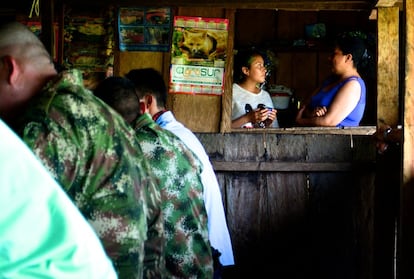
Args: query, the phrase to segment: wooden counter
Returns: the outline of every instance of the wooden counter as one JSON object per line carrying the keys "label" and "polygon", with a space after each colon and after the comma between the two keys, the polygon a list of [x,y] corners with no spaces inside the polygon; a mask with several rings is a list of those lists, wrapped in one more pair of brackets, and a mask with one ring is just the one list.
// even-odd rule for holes
{"label": "wooden counter", "polygon": [[376,169],[375,127],[360,127],[349,129],[317,128],[307,128],[235,131],[227,134],[214,133],[196,133],[209,154],[219,180],[235,254],[236,265],[226,278],[330,278],[372,278],[374,237],[374,205]]}

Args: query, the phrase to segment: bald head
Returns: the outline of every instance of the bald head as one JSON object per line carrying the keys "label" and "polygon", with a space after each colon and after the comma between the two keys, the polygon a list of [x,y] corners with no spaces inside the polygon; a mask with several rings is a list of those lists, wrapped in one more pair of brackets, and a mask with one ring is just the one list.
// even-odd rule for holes
{"label": "bald head", "polygon": [[57,75],[53,62],[49,54],[40,40],[29,28],[22,24],[17,22],[13,22],[0,25],[0,117],[10,125],[13,120],[25,110],[28,103],[35,95],[39,94],[48,81]]}
{"label": "bald head", "polygon": [[0,25],[0,56],[9,55],[21,60],[26,60],[38,63],[42,61],[46,61],[43,63],[52,63],[52,61],[49,54],[40,40],[28,27],[18,22],[11,22]]}

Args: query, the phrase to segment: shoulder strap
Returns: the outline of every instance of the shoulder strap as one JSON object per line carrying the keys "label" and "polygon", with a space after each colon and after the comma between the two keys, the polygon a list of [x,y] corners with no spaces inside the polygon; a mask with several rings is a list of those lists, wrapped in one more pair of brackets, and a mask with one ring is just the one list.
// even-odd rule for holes
{"label": "shoulder strap", "polygon": [[349,77],[341,82],[339,88],[340,88],[345,85],[345,84],[351,80],[358,80],[358,77],[356,76],[352,76],[350,77]]}

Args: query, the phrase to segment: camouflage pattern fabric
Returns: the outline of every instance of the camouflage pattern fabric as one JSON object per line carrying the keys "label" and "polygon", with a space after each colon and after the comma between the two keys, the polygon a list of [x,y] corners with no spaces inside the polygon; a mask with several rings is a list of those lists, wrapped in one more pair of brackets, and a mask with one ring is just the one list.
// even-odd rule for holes
{"label": "camouflage pattern fabric", "polygon": [[154,122],[149,114],[144,113],[133,124],[142,149],[155,175],[160,181],[166,237],[167,241],[165,254],[166,260],[167,278],[213,278],[213,263],[210,245],[208,238],[207,217],[203,197],[203,188],[200,177],[201,169],[201,163],[191,150],[177,137],[169,131],[163,129]]}
{"label": "camouflage pattern fabric", "polygon": [[85,217],[91,224],[100,238],[106,251],[111,258],[120,278],[143,278],[144,244],[147,237],[147,222],[148,210],[146,202],[149,194],[145,191],[154,187],[150,170],[134,135],[134,131],[125,122],[122,117],[84,88],[81,72],[73,70],[60,73],[58,77],[47,84],[42,92],[34,100],[20,122],[21,126],[17,127],[23,139],[35,152],[77,205]]}
{"label": "camouflage pattern fabric", "polygon": [[148,226],[147,239],[144,246],[145,257],[144,258],[144,269],[143,278],[150,279],[156,279],[165,278],[166,273],[165,250],[166,240],[164,230],[164,217],[162,213],[162,204],[161,193],[159,187],[159,179],[155,177],[155,183],[151,184],[146,192],[146,198],[148,211],[147,212],[147,220]]}

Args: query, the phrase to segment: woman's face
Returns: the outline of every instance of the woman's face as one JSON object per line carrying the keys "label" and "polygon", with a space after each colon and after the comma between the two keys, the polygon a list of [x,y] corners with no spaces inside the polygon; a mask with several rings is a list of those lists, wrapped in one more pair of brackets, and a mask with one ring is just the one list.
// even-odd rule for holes
{"label": "woman's face", "polygon": [[247,80],[251,80],[257,83],[261,83],[265,82],[266,76],[266,72],[267,72],[266,68],[264,64],[264,59],[260,56],[253,56],[252,61],[249,69],[246,68],[245,75],[246,73],[246,78]]}
{"label": "woman's face", "polygon": [[331,63],[332,68],[331,69],[334,74],[341,74],[343,71],[343,67],[346,65],[347,55],[344,55],[342,51],[337,47],[336,47],[333,52],[330,56]]}

